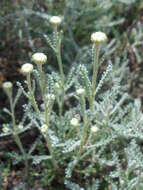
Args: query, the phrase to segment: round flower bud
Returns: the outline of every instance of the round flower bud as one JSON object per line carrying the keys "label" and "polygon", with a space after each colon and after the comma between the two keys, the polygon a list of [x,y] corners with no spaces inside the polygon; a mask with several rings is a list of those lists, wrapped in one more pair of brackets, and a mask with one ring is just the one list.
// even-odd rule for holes
{"label": "round flower bud", "polygon": [[55,85],[55,89],[58,91],[60,87],[58,83],[56,81]]}
{"label": "round flower bud", "polygon": [[76,90],[77,95],[80,95],[78,96],[83,95],[85,94],[85,90],[82,88]]}
{"label": "round flower bud", "polygon": [[61,24],[62,20],[59,16],[53,16],[50,18],[50,22],[53,26],[57,26]]}
{"label": "round flower bud", "polygon": [[101,44],[106,42],[107,41],[107,37],[105,33],[101,32],[94,32],[96,33],[92,33],[91,37],[91,41],[94,43],[96,43]]}
{"label": "round flower bud", "polygon": [[18,129],[21,130],[24,128],[23,125],[18,125]]}
{"label": "round flower bud", "polygon": [[32,55],[32,59],[35,64],[45,64],[47,60],[47,56],[43,53],[36,53]]}
{"label": "round flower bud", "polygon": [[55,95],[53,94],[51,94],[50,98],[53,100],[55,100]]}
{"label": "round flower bud", "polygon": [[10,131],[8,127],[3,127],[2,129],[3,133],[8,133]]}
{"label": "round flower bud", "polygon": [[2,86],[5,92],[8,96],[10,96],[12,92],[13,84],[11,82],[7,81],[8,82],[4,82]]}
{"label": "round flower bud", "polygon": [[48,99],[49,99],[54,101],[55,99],[55,95],[53,94],[49,94],[47,95]]}
{"label": "round flower bud", "polygon": [[72,126],[77,127],[79,124],[79,122],[77,118],[72,118],[70,122]]}
{"label": "round flower bud", "polygon": [[33,70],[33,65],[29,63],[24,63],[26,64],[22,65],[21,70],[21,72],[25,75],[30,74]]}
{"label": "round flower bud", "polygon": [[13,86],[13,84],[11,82],[7,81],[8,82],[4,82],[3,85],[3,89],[6,90],[11,90]]}
{"label": "round flower bud", "polygon": [[91,131],[94,133],[98,132],[99,130],[99,128],[95,125],[91,127]]}
{"label": "round flower bud", "polygon": [[41,131],[44,135],[46,133],[48,128],[46,124],[43,124],[41,128]]}

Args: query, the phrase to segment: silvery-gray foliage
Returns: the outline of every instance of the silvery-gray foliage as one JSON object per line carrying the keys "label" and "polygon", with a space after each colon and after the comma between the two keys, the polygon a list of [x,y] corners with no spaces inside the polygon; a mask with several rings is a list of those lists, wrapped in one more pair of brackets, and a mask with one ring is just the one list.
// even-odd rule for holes
{"label": "silvery-gray foliage", "polygon": [[[127,74],[129,79],[127,52],[124,52],[121,57],[117,55],[113,60],[111,57],[120,46],[120,42],[114,39],[107,45],[101,53],[102,57],[100,64],[105,68],[103,74],[99,74],[95,92],[94,112],[90,112],[88,103],[91,92],[91,82],[92,54],[91,49],[88,45],[80,48],[73,38],[72,40],[65,39],[64,43],[76,49],[76,56],[70,60],[70,52],[64,54],[64,60],[73,64],[72,68],[67,70],[69,74],[66,77],[66,83],[65,88],[66,92],[65,101],[65,108],[62,117],[59,117],[57,107],[58,98],[61,97],[61,92],[56,92],[55,87],[55,83],[60,82],[60,78],[57,72],[46,73],[47,94],[55,94],[56,98],[54,107],[51,113],[49,135],[56,159],[58,163],[63,170],[63,177],[65,186],[72,190],[97,190],[103,189],[122,190],[141,189],[143,185],[142,178],[143,157],[142,148],[143,116],[141,110],[141,104],[140,100],[132,100],[130,96],[126,93],[128,86],[124,79]],[[109,12],[112,7],[117,5],[115,1],[109,0],[107,1],[97,1],[97,6],[92,9],[92,3],[90,8],[84,9],[86,5],[90,1],[85,1],[81,7],[81,0],[74,3],[71,1],[66,1],[65,18],[71,11],[75,12],[71,18],[73,26],[73,31],[77,24],[79,19],[86,14],[90,16],[90,20],[95,19],[93,25],[88,27],[89,31],[96,29],[107,29],[108,33],[110,28],[123,23],[124,18],[114,20],[114,14],[110,15],[99,20],[92,17],[94,10],[98,13],[98,17],[104,12]],[[91,123],[88,129],[88,137],[78,163],[76,159],[80,144],[80,138],[82,134],[83,126],[82,106],[78,100],[75,90],[82,87],[85,91],[86,105],[86,113],[91,119]],[[30,102],[24,108],[24,115],[21,122],[23,125],[29,121],[29,126],[35,125],[40,129],[44,121],[44,109],[41,109],[41,114],[38,118],[34,111]],[[51,157],[48,155],[40,155],[33,155],[33,151],[39,145],[35,143],[29,154],[29,159],[31,159],[33,165],[40,164],[45,164],[48,168],[49,172],[52,176],[54,172],[51,163]],[[133,42],[132,47],[136,51],[136,46],[140,45],[142,35],[140,22],[138,28],[132,31],[132,37],[133,41],[138,30],[139,34],[137,43]],[[30,15],[34,14],[43,19],[49,19],[49,15],[40,13],[34,11],[26,10],[25,14]],[[19,82],[19,90],[15,100],[16,104],[22,92],[27,98],[29,95]],[[70,121],[72,117],[78,117],[80,125],[75,128],[71,125]],[[44,35],[50,47],[55,51],[54,39]],[[32,83],[35,90],[39,81],[39,74],[35,69],[33,75],[36,80],[36,85]],[[136,0],[129,1],[118,0],[121,6],[133,4]],[[90,130],[93,124],[99,129],[95,134]],[[13,154],[17,162],[22,159],[19,155]],[[73,37],[71,26],[67,29],[71,38]],[[139,62],[140,60],[138,54],[135,53]],[[78,28],[76,33],[80,34],[80,26],[78,32]],[[83,26],[86,20],[80,24]],[[80,7],[80,12],[78,9]]]}
{"label": "silvery-gray foliage", "polygon": [[[103,188],[114,189],[137,189],[142,186],[142,160],[143,156],[141,148],[143,136],[142,134],[143,130],[143,115],[141,111],[141,104],[138,99],[133,101],[125,91],[124,85],[119,85],[122,83],[123,77],[114,67],[109,59],[109,63],[106,68],[106,71],[100,76],[95,92],[95,110],[91,113],[87,103],[90,96],[90,91],[91,87],[90,78],[86,66],[82,65],[77,66],[77,73],[73,67],[71,72],[67,77],[67,95],[69,103],[73,97],[70,108],[65,108],[63,115],[60,117],[55,109],[51,112],[50,119],[50,128],[48,132],[57,162],[64,169],[65,183],[66,187],[73,190],[80,189],[99,189]],[[81,102],[79,102],[76,94],[75,89],[81,87],[85,89],[86,107],[86,111],[91,120],[88,130],[88,138],[86,142],[82,153],[78,162],[76,157],[80,144],[80,138],[82,134],[83,125],[82,116],[82,107]],[[24,124],[27,117],[30,122],[29,126],[35,125],[40,129],[44,121],[44,111],[42,111],[39,118],[33,111],[32,106],[29,102],[24,108],[25,110],[25,115],[22,124]],[[32,153],[38,144],[32,146],[33,147],[30,152],[29,157],[34,165],[44,162],[50,162],[51,157],[47,155],[32,155]],[[55,92],[55,88],[54,84],[60,80],[58,74],[53,72],[52,74],[46,74],[48,84],[47,95]],[[23,89],[22,85],[18,82],[19,90],[14,103],[16,103],[22,91],[27,97],[28,93]],[[70,120],[74,117],[79,118],[80,124],[76,128],[71,125]],[[95,134],[89,129],[94,125],[99,129]],[[24,159],[16,155],[17,159],[15,160],[18,162]],[[126,66],[126,61],[120,69],[121,72]],[[106,91],[101,89],[108,83]],[[39,77],[34,70],[34,77],[39,78]],[[55,94],[56,97],[61,96],[60,94]],[[78,175],[79,179],[73,178]],[[56,99],[55,101],[55,107],[56,105]],[[52,173],[52,167],[50,169]]]}

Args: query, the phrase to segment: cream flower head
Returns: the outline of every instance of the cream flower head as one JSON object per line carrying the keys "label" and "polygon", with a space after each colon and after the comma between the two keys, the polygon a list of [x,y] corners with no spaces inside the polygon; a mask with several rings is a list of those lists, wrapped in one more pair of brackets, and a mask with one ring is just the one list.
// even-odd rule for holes
{"label": "cream flower head", "polygon": [[18,129],[21,130],[25,127],[24,126],[20,124],[19,126],[18,124]]}
{"label": "cream flower head", "polygon": [[59,90],[60,86],[57,81],[55,84],[55,89],[58,90]]}
{"label": "cream flower head", "polygon": [[57,26],[61,24],[62,20],[59,16],[53,16],[50,18],[50,22],[53,26]]}
{"label": "cream flower head", "polygon": [[33,65],[29,63],[24,63],[26,64],[23,64],[21,68],[21,72],[25,75],[32,73],[33,69]]}
{"label": "cream flower head", "polygon": [[82,88],[76,90],[77,95],[80,95],[78,96],[83,95],[85,94],[85,90]]}
{"label": "cream flower head", "polygon": [[91,127],[91,132],[95,133],[99,131],[99,128],[95,125]]}
{"label": "cream flower head", "polygon": [[47,56],[43,53],[36,53],[32,55],[32,59],[35,64],[42,64],[46,63],[47,60]]}
{"label": "cream flower head", "polygon": [[41,128],[41,132],[44,134],[45,134],[48,128],[46,124],[43,124]]}
{"label": "cream flower head", "polygon": [[98,31],[100,32],[95,32],[91,34],[91,40],[94,44],[95,43],[101,44],[106,42],[107,41],[107,37],[105,33]]}
{"label": "cream flower head", "polygon": [[8,82],[4,82],[3,85],[2,85],[4,90],[11,90],[13,86],[13,84],[11,82],[7,81]]}
{"label": "cream flower head", "polygon": [[77,118],[72,118],[70,122],[72,126],[77,127],[79,124],[79,122]]}
{"label": "cream flower head", "polygon": [[3,88],[3,89],[9,98],[10,96],[11,98],[13,85],[11,82],[7,81],[8,82],[4,82],[2,86]]}
{"label": "cream flower head", "polygon": [[10,131],[8,127],[3,127],[2,129],[3,133],[8,133]]}

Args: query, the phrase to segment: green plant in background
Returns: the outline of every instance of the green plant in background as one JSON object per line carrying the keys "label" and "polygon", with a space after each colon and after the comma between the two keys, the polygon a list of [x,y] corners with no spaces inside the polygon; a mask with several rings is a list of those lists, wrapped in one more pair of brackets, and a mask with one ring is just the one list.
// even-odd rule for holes
{"label": "green plant in background", "polygon": [[[96,32],[91,35],[91,39],[93,47],[89,51],[91,58],[93,73],[91,78],[88,70],[85,64],[73,65],[68,76],[65,76],[61,57],[61,48],[62,32],[59,31],[59,24],[62,22],[60,17],[55,16],[50,18],[50,23],[53,29],[53,33],[52,38],[45,36],[49,45],[53,50],[57,58],[59,69],[59,73],[53,72],[47,74],[43,69],[48,57],[42,53],[36,53],[32,56],[32,60],[36,65],[36,70],[31,63],[24,64],[21,68],[22,73],[26,76],[26,80],[28,92],[25,91],[21,84],[19,84],[20,89],[29,100],[28,104],[24,107],[26,116],[30,121],[31,125],[35,125],[41,131],[41,135],[45,138],[49,153],[49,155],[45,155],[41,149],[39,155],[31,155],[34,148],[39,146],[36,141],[30,151],[27,158],[33,160],[33,164],[40,164],[42,168],[42,174],[38,174],[43,180],[42,187],[46,186],[46,180],[48,175],[47,185],[50,187],[54,180],[72,190],[101,189],[138,189],[143,187],[142,169],[143,165],[142,160],[143,154],[140,147],[143,137],[142,133],[143,127],[143,116],[141,112],[141,105],[139,100],[132,101],[125,91],[125,85],[121,85],[123,77],[120,71],[125,71],[127,62],[125,61],[119,72],[110,60],[100,79],[99,74],[100,65],[103,63],[99,56],[102,51],[102,44],[107,41],[107,35],[101,32]],[[36,87],[39,86],[42,99],[41,105],[38,105],[36,99]],[[13,107],[11,105],[13,126],[13,131],[16,132],[16,127]],[[110,42],[104,50],[108,49],[103,57],[108,56],[112,48]],[[21,142],[17,134],[15,139],[21,151]],[[101,92],[101,90],[107,82],[108,89]],[[120,63],[120,57],[115,58],[116,65]],[[6,91],[10,100],[11,94]],[[31,76],[35,77],[37,84],[34,81]],[[57,106],[59,111],[56,110]],[[21,152],[25,155],[25,152]]]}

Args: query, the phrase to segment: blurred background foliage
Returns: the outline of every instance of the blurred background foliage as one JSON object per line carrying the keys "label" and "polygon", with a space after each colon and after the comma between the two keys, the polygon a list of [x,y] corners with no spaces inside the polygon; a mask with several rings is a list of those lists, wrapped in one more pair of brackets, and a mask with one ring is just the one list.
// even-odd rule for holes
{"label": "blurred background foliage", "polygon": [[[142,71],[143,55],[142,51],[143,45],[143,0],[64,0],[1,0],[0,3],[1,10],[0,15],[0,87],[3,81],[8,80],[15,82],[23,79],[20,73],[20,67],[23,63],[32,61],[30,59],[33,52],[39,51],[46,53],[48,57],[48,61],[45,69],[49,72],[58,70],[55,57],[50,49],[46,40],[46,35],[51,34],[51,27],[49,23],[49,18],[53,15],[57,15],[62,16],[63,22],[61,29],[63,30],[64,36],[62,50],[63,54],[62,55],[65,74],[68,74],[70,66],[74,64],[84,63],[87,67],[91,68],[90,59],[90,51],[91,47],[90,42],[90,36],[92,32],[100,30],[106,33],[109,38],[108,45],[104,48],[105,56],[104,63],[112,62],[117,75],[125,72],[124,79],[124,83],[128,84],[128,91],[135,97],[142,97],[143,82]],[[4,107],[7,103],[5,96],[0,88],[0,107]],[[4,122],[5,119],[1,108],[0,115],[1,119],[0,123]],[[125,73],[126,68],[129,72]],[[126,67],[122,66],[123,63]]]}

